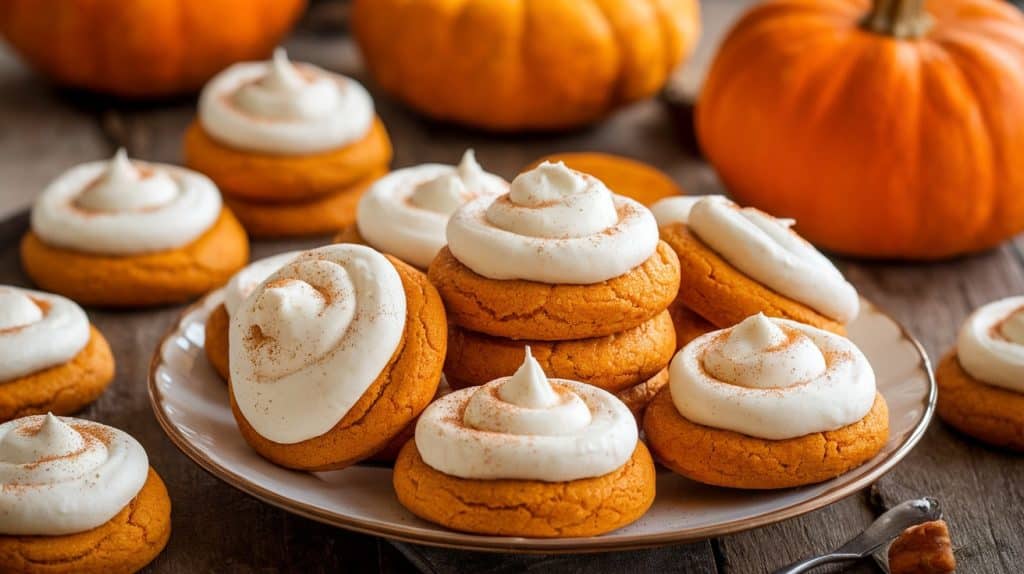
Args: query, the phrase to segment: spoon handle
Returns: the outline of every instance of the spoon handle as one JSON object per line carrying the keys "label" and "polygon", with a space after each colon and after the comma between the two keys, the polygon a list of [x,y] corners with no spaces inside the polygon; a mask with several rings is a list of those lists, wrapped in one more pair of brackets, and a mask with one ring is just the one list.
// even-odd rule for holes
{"label": "spoon handle", "polygon": [[772,574],[799,574],[810,570],[816,567],[824,564],[844,561],[855,560],[861,557],[859,554],[852,554],[836,552],[804,559],[777,570]]}

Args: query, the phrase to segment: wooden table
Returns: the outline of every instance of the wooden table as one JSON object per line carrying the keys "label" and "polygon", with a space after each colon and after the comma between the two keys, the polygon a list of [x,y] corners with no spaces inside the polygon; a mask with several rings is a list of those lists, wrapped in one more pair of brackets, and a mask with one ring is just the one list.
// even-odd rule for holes
{"label": "wooden table", "polygon": [[[459,554],[460,564],[496,572],[530,569],[598,572],[621,570],[624,564],[667,564],[681,572],[759,572],[838,544],[860,531],[887,502],[927,494],[939,498],[947,511],[962,572],[1017,572],[1024,566],[1024,458],[992,450],[960,437],[936,420],[914,452],[872,489],[819,511],[772,526],[719,539],[674,547],[645,555],[592,558],[506,558]],[[90,313],[103,329],[129,342],[116,350],[119,376],[110,390],[84,416],[117,425],[138,436],[167,482],[174,502],[174,533],[166,551],[148,569],[153,572],[402,571],[414,569],[407,557],[429,561],[445,554],[404,548],[405,555],[386,541],[327,527],[264,505],[209,476],[178,452],[161,432],[148,407],[144,378],[156,338],[174,320],[176,309],[145,314],[146,329],[125,333],[128,314]],[[193,99],[150,105],[111,104],[93,97],[51,90],[0,46],[0,217],[20,212],[48,180],[78,162],[109,157],[118,146],[126,146],[133,157],[180,163],[181,134],[195,112]],[[635,105],[596,127],[567,134],[498,137],[429,122],[378,95],[378,107],[395,143],[395,167],[430,161],[456,162],[465,147],[473,147],[485,168],[508,177],[539,156],[558,151],[597,150],[638,157],[664,170],[693,194],[723,192],[713,172],[694,152],[692,135],[676,111],[658,100]],[[1024,244],[1019,239],[991,252],[953,261],[928,265],[842,261],[844,271],[861,293],[890,312],[916,334],[935,361],[951,346],[961,321],[971,309],[994,299],[1024,292]],[[291,55],[364,79],[355,47],[331,23],[337,7],[320,5],[288,45]],[[694,94],[723,29],[749,0],[716,0],[705,4],[705,35],[697,55],[676,81],[684,92]],[[1,233],[4,261],[13,262],[18,221]],[[841,571],[872,572],[876,567],[863,563]],[[7,272],[0,281],[23,282],[18,272]]]}

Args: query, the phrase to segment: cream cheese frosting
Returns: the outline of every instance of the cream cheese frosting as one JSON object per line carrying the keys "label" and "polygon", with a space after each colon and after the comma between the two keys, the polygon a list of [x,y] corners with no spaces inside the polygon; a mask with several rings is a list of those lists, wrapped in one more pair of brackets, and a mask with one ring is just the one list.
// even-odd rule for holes
{"label": "cream cheese frosting", "polygon": [[84,311],[73,301],[53,294],[7,286],[0,286],[0,382],[12,380],[69,362],[86,346],[90,337],[90,323]]}
{"label": "cream cheese frosting", "polygon": [[61,418],[48,414],[20,418],[0,425],[0,533],[7,535],[65,535],[93,529],[109,521],[130,503],[140,491],[148,478],[148,458],[144,449],[135,439],[120,430],[97,423],[73,418]]}
{"label": "cream cheese frosting", "polygon": [[325,434],[341,420],[387,366],[402,339],[406,318],[406,299],[400,275],[386,257],[366,246],[340,243],[306,251],[277,270],[255,288],[232,315],[229,331],[230,377],[234,399],[245,419],[262,436],[277,443],[292,444]]}
{"label": "cream cheese frosting", "polygon": [[1020,393],[1024,393],[1024,295],[1004,299],[982,306],[969,316],[960,330],[957,343],[957,357],[962,367],[972,377],[982,382]]}
{"label": "cream cheese frosting", "polygon": [[188,244],[210,229],[219,217],[222,206],[220,193],[213,182],[199,173],[171,165],[130,161],[122,148],[111,160],[86,163],[70,169],[50,184],[42,193],[33,207],[31,218],[31,228],[46,244],[84,252],[107,255],[130,255],[174,249]]}
{"label": "cream cheese frosting", "polygon": [[872,408],[876,393],[875,375],[867,359],[854,343],[841,336],[794,321],[770,318],[758,313],[733,327],[706,334],[694,340],[677,353],[670,366],[670,390],[673,402],[680,415],[695,423],[770,440],[781,440],[837,429],[861,420]]}
{"label": "cream cheese frosting", "polygon": [[687,224],[690,230],[713,250],[746,275],[782,294],[802,303],[835,320],[846,323],[855,318],[859,311],[859,296],[854,288],[828,259],[809,243],[790,229],[795,221],[788,219],[779,219],[753,208],[742,208],[718,195],[696,202],[688,213]]}
{"label": "cream cheese frosting", "polygon": [[705,196],[678,196],[665,198],[658,201],[651,205],[650,208],[659,226],[664,226],[677,223],[688,224],[690,212],[695,204],[700,201],[707,199],[714,201],[728,201],[724,196],[718,195],[709,195]]}
{"label": "cream cheese frosting", "polygon": [[657,224],[650,210],[634,200],[613,194],[598,178],[568,168],[562,163],[544,162],[535,169],[520,174],[510,185],[509,192],[496,198],[482,197],[467,203],[450,218],[447,229],[449,248],[456,259],[475,272],[491,279],[506,280],[520,279],[553,284],[594,284],[626,274],[653,255],[659,242]]}
{"label": "cream cheese frosting", "polygon": [[357,211],[357,226],[360,236],[374,247],[422,269],[427,267],[437,253],[446,243],[446,227],[451,214],[468,201],[478,197],[495,197],[507,191],[508,183],[498,176],[485,172],[477,162],[473,150],[467,150],[458,166],[426,164],[394,171],[374,183],[361,199]]}
{"label": "cream cheese frosting", "polygon": [[295,155],[313,154],[343,147],[362,139],[370,129],[375,116],[374,105],[370,95],[359,82],[309,64],[296,64],[289,61],[284,49],[278,48],[270,62],[248,62],[235,64],[214,77],[202,90],[199,103],[199,120],[204,130],[214,138],[234,148],[272,154]]}
{"label": "cream cheese frosting", "polygon": [[252,262],[234,275],[224,287],[224,304],[229,317],[234,315],[235,311],[240,307],[242,303],[260,283],[284,265],[298,256],[302,251],[289,251]]}
{"label": "cream cheese frosting", "polygon": [[547,378],[527,346],[523,364],[512,376],[495,380],[481,386],[462,389],[437,400],[421,414],[415,430],[416,447],[426,464],[445,474],[470,479],[512,479],[557,482],[600,476],[623,466],[631,457],[638,441],[638,432],[634,418],[625,404],[608,392],[580,382]]}

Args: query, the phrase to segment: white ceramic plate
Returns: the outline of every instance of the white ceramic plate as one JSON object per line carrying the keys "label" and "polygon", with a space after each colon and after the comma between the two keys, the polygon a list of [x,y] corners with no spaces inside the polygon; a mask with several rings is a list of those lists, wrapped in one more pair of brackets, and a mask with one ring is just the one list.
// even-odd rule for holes
{"label": "white ceramic plate", "polygon": [[419,519],[400,506],[392,490],[389,468],[359,465],[339,471],[312,474],[283,469],[264,460],[248,447],[238,432],[229,407],[227,388],[206,361],[203,349],[205,318],[223,299],[217,291],[185,310],[179,322],[159,345],[150,368],[149,393],[156,417],[172,441],[188,456],[214,476],[266,502],[312,519],[349,529],[415,543],[488,551],[577,552],[634,549],[706,538],[744,530],[789,518],[830,504],[869,485],[902,459],[922,436],[934,409],[936,390],[928,358],[919,344],[897,323],[865,300],[860,317],[849,326],[849,334],[870,359],[890,412],[890,440],[881,453],[866,464],[838,478],[818,485],[779,491],[740,491],[700,485],[661,468],[657,482],[657,497],[650,511],[638,523],[599,537],[552,539],[480,536],[451,531]]}

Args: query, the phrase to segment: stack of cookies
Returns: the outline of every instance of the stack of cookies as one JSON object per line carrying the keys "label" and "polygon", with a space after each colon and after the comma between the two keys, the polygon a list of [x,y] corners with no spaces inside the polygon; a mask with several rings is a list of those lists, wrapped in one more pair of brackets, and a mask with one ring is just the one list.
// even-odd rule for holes
{"label": "stack of cookies", "polygon": [[569,169],[564,164],[545,163],[516,177],[506,195],[481,197],[464,205],[452,216],[447,229],[448,242],[431,264],[427,273],[445,301],[451,325],[445,372],[454,389],[483,384],[514,372],[524,361],[524,344],[532,347],[534,357],[549,377],[582,381],[619,395],[637,413],[667,379],[664,371],[675,350],[675,335],[668,307],[680,288],[678,256],[659,237],[654,215],[639,202],[617,195],[595,177]]}

